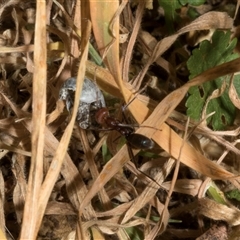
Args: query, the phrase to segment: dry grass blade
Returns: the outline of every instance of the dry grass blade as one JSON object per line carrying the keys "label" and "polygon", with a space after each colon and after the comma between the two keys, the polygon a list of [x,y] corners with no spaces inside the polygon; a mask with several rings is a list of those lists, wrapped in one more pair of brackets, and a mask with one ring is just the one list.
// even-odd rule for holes
{"label": "dry grass blade", "polygon": [[[174,191],[190,195],[195,196],[197,196],[199,191],[200,186],[202,185],[203,181],[199,179],[179,179],[181,180],[177,180],[174,186]],[[164,182],[161,186],[167,189],[170,189],[171,183],[172,182]]]}
{"label": "dry grass blade", "polygon": [[37,225],[37,221],[39,220],[39,214],[36,208],[39,204],[39,200],[40,188],[42,183],[43,177],[43,160],[44,138],[44,133],[46,114],[46,79],[47,73],[46,58],[47,54],[46,43],[46,1],[37,1],[36,24],[36,29],[38,29],[35,34],[34,57],[34,62],[35,66],[33,80],[33,101],[32,105],[33,109],[32,120],[32,152],[31,165],[28,183],[28,190],[27,192],[23,218],[22,230],[20,239],[28,239],[26,238],[35,239],[38,231]]}
{"label": "dry grass blade", "polygon": [[139,31],[142,17],[145,6],[145,1],[141,1],[138,6],[138,9],[136,13],[136,18],[134,26],[132,32],[129,42],[124,59],[123,63],[122,72],[123,80],[127,82],[128,82],[129,79],[128,74],[129,74],[130,62],[132,57],[132,53],[135,42]]}
{"label": "dry grass blade", "polygon": [[117,85],[113,77],[109,71],[107,69],[100,67],[92,62],[90,61],[87,62],[86,76],[90,78],[91,79],[96,79],[96,81],[99,86],[102,90],[112,94],[117,97],[120,98],[124,98],[119,90]]}
{"label": "dry grass blade", "polygon": [[[119,50],[119,16],[122,10],[127,3],[127,1],[123,1],[119,7],[119,2],[115,1],[111,2],[109,7],[109,2],[95,1],[90,1],[91,18],[93,22],[93,29],[97,44],[98,44],[98,48],[109,70],[112,75],[114,80],[118,86],[118,89],[126,102],[130,101],[132,97],[132,93],[125,87],[122,80],[121,73],[119,55],[120,51]],[[134,106],[139,108],[140,106]],[[147,110],[143,112],[147,112]]]}
{"label": "dry grass blade", "polygon": [[[1,180],[0,189],[0,195],[1,193],[0,202],[1,209],[0,220],[0,228],[1,234],[2,236],[5,231],[5,226],[6,226],[4,214],[4,209],[5,199],[4,184],[4,180],[2,172],[0,174],[0,182]],[[1,236],[0,239],[2,239]],[[5,238],[6,237],[2,238],[5,239]]]}
{"label": "dry grass blade", "polygon": [[15,169],[14,174],[16,178],[18,181],[13,193],[13,202],[16,209],[16,214],[18,223],[19,222],[21,222],[23,212],[21,211],[24,205],[25,197],[26,199],[27,186],[27,182],[24,175],[24,167],[26,162],[26,158],[20,154],[15,154],[13,158],[15,161],[14,167]]}
{"label": "dry grass blade", "polygon": [[[84,49],[82,50],[82,54],[79,66],[77,81],[76,87],[75,98],[71,119],[63,135],[49,169],[44,182],[41,189],[40,203],[38,206],[38,210],[42,217],[44,213],[49,197],[62,165],[72,132],[75,121],[78,108],[79,100],[81,94],[81,90],[83,82],[85,75],[85,69],[88,52],[88,41],[91,27],[88,21],[86,29],[86,35],[82,37],[85,41]],[[38,227],[41,223],[41,219],[38,220]]]}
{"label": "dry grass blade", "polygon": [[11,53],[15,52],[13,53],[20,52],[33,52],[34,50],[34,45],[26,45],[26,46],[10,47],[1,47],[0,50],[1,48],[1,53]]}
{"label": "dry grass blade", "polygon": [[236,108],[240,109],[240,100],[237,93],[236,89],[233,84],[233,80],[234,74],[232,74],[230,81],[229,92],[229,96],[232,102]]}
{"label": "dry grass blade", "polygon": [[225,221],[230,225],[235,226],[240,224],[240,213],[239,209],[232,207],[234,206],[229,206],[229,207],[225,205],[217,203],[215,201],[205,198],[203,198],[199,200],[199,214],[201,214],[209,218],[216,220],[221,220]]}
{"label": "dry grass blade", "polygon": [[109,69],[113,76],[121,91],[122,87],[122,82],[120,73],[119,54],[119,12],[117,16],[115,15],[119,7],[119,3],[116,1],[109,2],[101,1],[90,1],[90,9],[91,17],[93,24],[93,30],[98,47],[102,57]]}

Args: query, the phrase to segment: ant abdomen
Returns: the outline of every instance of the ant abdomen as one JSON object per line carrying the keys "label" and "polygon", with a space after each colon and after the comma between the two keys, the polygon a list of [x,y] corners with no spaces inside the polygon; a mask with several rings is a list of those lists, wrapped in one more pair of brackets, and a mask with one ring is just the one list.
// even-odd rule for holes
{"label": "ant abdomen", "polygon": [[127,140],[133,148],[137,149],[148,150],[152,149],[155,145],[155,143],[149,138],[143,135],[135,133],[133,133],[126,137]]}

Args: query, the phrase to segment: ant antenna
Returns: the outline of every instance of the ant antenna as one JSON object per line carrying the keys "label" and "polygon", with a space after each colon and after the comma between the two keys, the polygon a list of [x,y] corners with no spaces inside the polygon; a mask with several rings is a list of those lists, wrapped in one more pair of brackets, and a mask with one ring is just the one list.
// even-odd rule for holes
{"label": "ant antenna", "polygon": [[143,92],[147,87],[149,84],[150,80],[148,80],[144,87],[136,92],[132,99],[130,99],[130,101],[124,106],[123,106],[122,110],[125,111],[128,106],[135,100],[137,96]]}

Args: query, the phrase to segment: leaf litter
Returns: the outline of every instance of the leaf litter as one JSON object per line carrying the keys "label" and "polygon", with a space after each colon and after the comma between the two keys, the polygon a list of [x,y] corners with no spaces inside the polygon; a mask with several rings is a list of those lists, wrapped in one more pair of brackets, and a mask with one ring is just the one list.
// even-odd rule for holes
{"label": "leaf litter", "polygon": [[[118,239],[195,239],[212,238],[221,232],[219,239],[225,239],[237,236],[239,223],[238,192],[239,188],[239,119],[238,74],[240,63],[236,38],[238,34],[238,4],[234,5],[234,12],[220,11],[222,3],[213,7],[209,2],[181,1],[167,9],[167,2],[129,3],[124,0],[120,6],[115,2],[106,7],[102,2],[91,1],[89,6],[82,4],[79,18],[80,1],[27,1],[23,2],[11,0],[0,4],[1,32],[0,61],[1,65],[0,118],[1,136],[0,140],[1,156],[0,186],[1,196],[0,234],[2,239],[110,239],[114,237]],[[122,111],[115,110],[123,101],[128,104],[125,117],[136,120],[136,132],[153,139],[158,147],[146,152],[132,149],[132,154],[115,131],[102,131],[98,129],[82,130],[75,121],[81,92],[81,86],[85,77],[95,81],[102,90],[112,114],[121,119]],[[64,101],[59,100],[59,89],[69,77],[76,77],[75,101],[70,112],[66,110]],[[123,41],[121,37],[122,31],[130,36]],[[197,118],[189,112],[189,108],[197,112]],[[206,94],[206,86],[211,86],[211,93]],[[163,96],[150,93],[164,91]],[[221,104],[211,106],[211,100]],[[230,111],[222,112],[222,105]],[[211,34],[202,37],[206,30]],[[199,95],[194,97],[193,88]],[[156,86],[150,83],[157,79]],[[233,6],[229,0],[226,5]]]}

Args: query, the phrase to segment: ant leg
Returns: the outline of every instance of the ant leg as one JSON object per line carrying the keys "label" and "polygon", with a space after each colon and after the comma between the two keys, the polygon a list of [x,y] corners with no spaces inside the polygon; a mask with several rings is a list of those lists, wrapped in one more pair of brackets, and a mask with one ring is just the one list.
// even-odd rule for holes
{"label": "ant leg", "polygon": [[[127,143],[128,152],[130,156],[130,162],[132,159],[132,162],[131,162],[125,166],[128,170],[132,172],[136,177],[146,183],[146,180],[148,183],[153,181],[154,182],[162,189],[162,186],[154,179],[139,169],[138,168],[136,160],[136,156],[134,156],[133,152],[130,146]],[[133,166],[131,165],[135,165],[135,167]]]}

